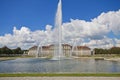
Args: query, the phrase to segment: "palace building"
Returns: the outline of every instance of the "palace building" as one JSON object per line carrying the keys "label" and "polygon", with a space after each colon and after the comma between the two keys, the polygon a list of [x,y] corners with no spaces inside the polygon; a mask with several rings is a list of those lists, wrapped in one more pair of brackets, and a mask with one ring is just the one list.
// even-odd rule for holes
{"label": "palace building", "polygon": [[[62,44],[62,51],[64,56],[78,56],[87,55],[91,55],[91,49],[89,47],[85,46],[76,46],[74,47],[68,44]],[[56,48],[55,47],[54,45],[50,45],[48,46],[43,46],[38,48],[37,46],[34,46],[29,49],[28,54],[28,55],[32,56],[36,56],[37,55],[41,57],[48,56],[53,56]]]}

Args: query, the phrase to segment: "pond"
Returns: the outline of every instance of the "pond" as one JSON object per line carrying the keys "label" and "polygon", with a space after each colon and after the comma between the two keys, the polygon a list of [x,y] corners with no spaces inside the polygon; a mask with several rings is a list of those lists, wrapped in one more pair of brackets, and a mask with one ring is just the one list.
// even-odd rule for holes
{"label": "pond", "polygon": [[14,60],[0,61],[0,73],[116,73],[120,72],[120,62],[114,61],[99,60],[91,59],[72,59],[56,60],[43,59],[37,58],[19,58]]}

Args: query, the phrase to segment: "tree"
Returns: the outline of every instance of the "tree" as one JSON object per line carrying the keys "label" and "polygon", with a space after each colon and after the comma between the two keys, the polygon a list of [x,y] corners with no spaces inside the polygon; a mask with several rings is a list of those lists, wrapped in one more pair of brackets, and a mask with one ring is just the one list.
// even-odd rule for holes
{"label": "tree", "polygon": [[110,50],[111,53],[114,54],[120,54],[120,47],[112,47]]}
{"label": "tree", "polygon": [[0,55],[1,53],[1,47],[0,49]]}
{"label": "tree", "polygon": [[95,48],[94,51],[95,49],[95,54],[120,54],[120,47],[113,47],[110,49],[103,49]]}
{"label": "tree", "polygon": [[13,53],[16,54],[23,54],[23,52],[19,46],[18,48],[14,49],[13,48]]}
{"label": "tree", "polygon": [[12,54],[12,50],[10,49],[6,46],[5,46],[1,48],[1,53],[4,54]]}

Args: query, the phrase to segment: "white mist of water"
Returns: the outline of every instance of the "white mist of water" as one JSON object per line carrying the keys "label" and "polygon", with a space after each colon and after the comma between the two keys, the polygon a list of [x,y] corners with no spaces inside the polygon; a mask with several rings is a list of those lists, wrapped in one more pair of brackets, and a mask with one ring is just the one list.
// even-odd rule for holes
{"label": "white mist of water", "polygon": [[[65,57],[63,53],[62,44],[62,4],[61,0],[59,0],[59,1],[56,14],[55,17],[55,30],[54,28],[55,34],[52,35],[55,37],[53,37],[55,41],[54,44],[54,53],[52,54],[54,54],[52,59],[55,60],[59,60],[64,58]],[[40,46],[39,44],[37,51],[37,55],[36,56],[38,57],[40,51],[42,54],[42,50],[38,48],[40,48]],[[41,47],[42,47],[42,46],[41,45]]]}
{"label": "white mist of water", "polygon": [[57,36],[56,35],[57,39],[56,37],[55,47],[54,50],[55,48],[53,59],[59,59],[63,57],[64,57],[62,47],[62,4],[61,0],[59,0],[58,6],[55,18],[55,28]]}

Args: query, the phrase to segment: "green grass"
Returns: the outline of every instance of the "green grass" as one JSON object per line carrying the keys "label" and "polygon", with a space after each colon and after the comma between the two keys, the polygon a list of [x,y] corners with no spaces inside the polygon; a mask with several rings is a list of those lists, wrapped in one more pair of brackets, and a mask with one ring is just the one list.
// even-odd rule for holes
{"label": "green grass", "polygon": [[120,73],[96,73],[98,74],[92,73],[79,73],[81,74],[77,73],[16,73],[10,74],[8,73],[4,74],[6,73],[2,73],[1,72],[0,77],[45,77],[43,76],[50,77],[86,77],[84,76],[88,77],[92,76],[93,77],[120,77]]}

